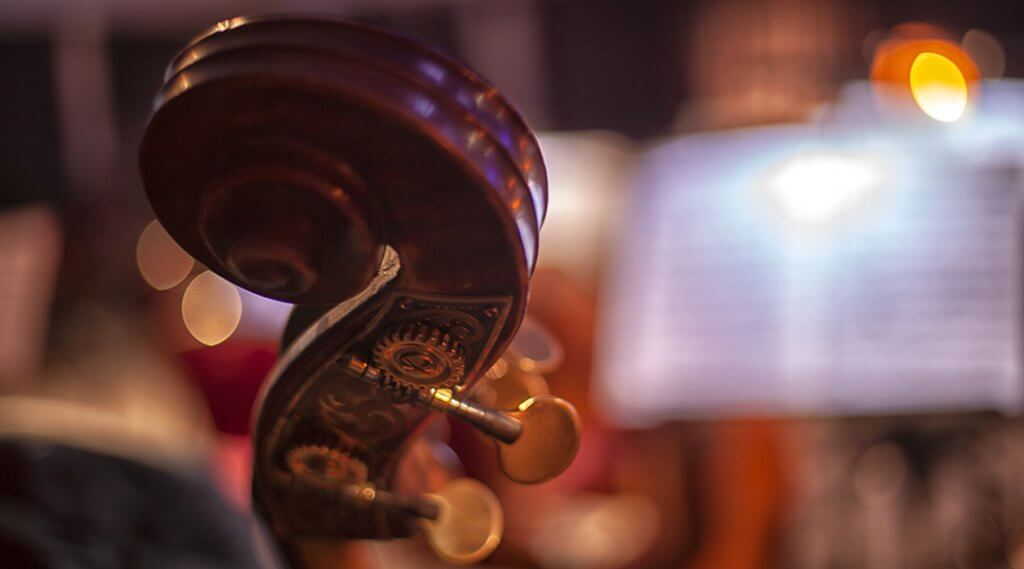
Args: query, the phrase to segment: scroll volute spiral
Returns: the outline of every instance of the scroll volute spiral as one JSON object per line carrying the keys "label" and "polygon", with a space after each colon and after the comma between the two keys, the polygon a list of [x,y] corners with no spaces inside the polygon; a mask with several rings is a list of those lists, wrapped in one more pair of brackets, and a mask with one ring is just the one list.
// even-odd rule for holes
{"label": "scroll volute spiral", "polygon": [[536,257],[537,235],[546,205],[546,179],[535,139],[514,110],[486,83],[441,55],[407,40],[348,23],[280,18],[239,18],[219,24],[193,41],[171,63],[141,150],[141,168],[148,197],[160,221],[184,248],[219,274],[260,295],[299,304],[333,304],[352,296],[369,284],[387,243],[399,252],[406,287],[426,291],[525,295],[526,282]]}

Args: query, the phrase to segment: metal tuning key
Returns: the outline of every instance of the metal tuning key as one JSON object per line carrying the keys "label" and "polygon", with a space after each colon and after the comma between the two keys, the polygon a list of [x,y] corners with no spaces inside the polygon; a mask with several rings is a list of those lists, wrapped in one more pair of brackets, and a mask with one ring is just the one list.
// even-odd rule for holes
{"label": "metal tuning key", "polygon": [[440,557],[450,562],[467,564],[477,562],[487,557],[499,545],[503,531],[503,510],[497,498],[488,487],[472,479],[460,478],[451,481],[437,493],[427,495],[426,499],[433,500],[438,510],[438,516],[421,518],[420,524],[431,546]]}
{"label": "metal tuning key", "polygon": [[503,510],[497,498],[489,488],[476,480],[465,478],[457,478],[448,482],[437,492],[411,497],[380,489],[368,482],[326,486],[321,491],[327,493],[327,500],[343,503],[355,511],[372,509],[391,512],[397,516],[413,518],[437,556],[449,562],[463,564],[475,563],[487,557],[500,543],[503,531]]}
{"label": "metal tuning key", "polygon": [[[571,463],[580,447],[581,423],[575,408],[563,399],[548,395],[532,397],[519,404],[517,408],[509,410],[492,409],[475,402],[457,397],[451,388],[444,387],[413,391],[406,396],[409,402],[454,416],[476,428],[497,443],[500,465],[507,476],[516,482],[531,484],[547,481],[563,472]],[[384,386],[388,380],[385,372],[351,356],[346,364],[353,376],[368,383]]]}
{"label": "metal tuning key", "polygon": [[562,473],[572,462],[579,448],[581,433],[581,423],[575,408],[563,399],[551,396],[540,396],[523,401],[515,411],[508,412],[508,416],[522,424],[522,432],[516,441],[510,443],[498,442],[499,459],[503,472],[512,480],[522,483],[537,483],[549,480]]}
{"label": "metal tuning key", "polygon": [[450,481],[437,492],[411,498],[385,491],[378,490],[370,484],[344,486],[340,489],[341,498],[368,507],[376,507],[416,518],[431,547],[440,558],[453,563],[464,564],[475,563],[489,556],[500,543],[504,526],[503,510],[497,498],[489,488],[476,480],[465,478],[458,478]]}
{"label": "metal tuning key", "polygon": [[459,418],[478,428],[482,433],[494,439],[497,445],[500,464],[504,473],[512,480],[526,484],[533,484],[547,481],[562,473],[572,462],[579,448],[581,432],[580,420],[575,408],[563,399],[548,395],[529,398],[513,410],[489,409],[473,402],[456,398],[449,389],[432,390],[429,406]]}

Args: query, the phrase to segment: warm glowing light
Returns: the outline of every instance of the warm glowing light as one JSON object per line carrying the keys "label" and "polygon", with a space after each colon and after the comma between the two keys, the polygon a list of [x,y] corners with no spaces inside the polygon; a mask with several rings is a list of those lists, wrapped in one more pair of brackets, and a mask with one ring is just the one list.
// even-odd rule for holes
{"label": "warm glowing light", "polygon": [[242,313],[242,305],[239,293],[236,287],[208,270],[194,277],[182,297],[182,316],[186,327],[193,337],[201,343],[210,346],[217,345],[230,337],[238,326]]}
{"label": "warm glowing light", "polygon": [[769,181],[769,188],[774,198],[787,218],[801,225],[814,226],[826,223],[851,210],[879,185],[882,175],[881,169],[874,161],[861,157],[844,156],[832,153],[824,153],[796,157],[787,162],[772,175]]}
{"label": "warm glowing light", "polygon": [[167,233],[159,222],[154,220],[141,232],[136,249],[136,258],[139,271],[148,284],[158,290],[167,290],[176,286],[184,280],[191,272],[195,261],[182,249],[175,242]]}
{"label": "warm glowing light", "polygon": [[963,74],[953,61],[942,55],[930,52],[923,52],[916,57],[910,69],[910,81],[911,91],[916,102],[925,113],[932,118],[944,122],[954,122],[962,117],[967,107],[968,95],[967,83]]}
{"label": "warm glowing light", "polygon": [[[947,122],[955,121],[965,114],[969,103],[974,102],[979,94],[978,83],[982,76],[966,42],[964,48],[948,39],[945,32],[932,26],[916,24],[896,27],[889,38],[879,43],[876,50],[871,72],[872,85],[880,109],[892,118],[902,115],[918,118],[922,109],[931,119]],[[980,55],[985,55],[984,44],[979,49],[977,34],[973,34],[970,47]]]}

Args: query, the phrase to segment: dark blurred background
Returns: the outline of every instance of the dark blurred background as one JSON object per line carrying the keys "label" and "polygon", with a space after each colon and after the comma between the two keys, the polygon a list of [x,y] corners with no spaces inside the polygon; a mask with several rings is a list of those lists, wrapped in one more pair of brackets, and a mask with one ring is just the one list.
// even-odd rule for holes
{"label": "dark blurred background", "polygon": [[[538,130],[608,130],[639,141],[706,127],[718,118],[699,111],[708,99],[738,96],[759,83],[771,83],[779,96],[792,99],[790,117],[832,98],[845,81],[867,77],[871,62],[870,41],[900,23],[926,21],[957,35],[976,27],[996,36],[1006,54],[1004,75],[1019,77],[1024,63],[1011,56],[1024,48],[1021,30],[1024,8],[1012,2],[864,2],[860,3],[783,1],[623,2],[608,0],[565,0],[528,2],[399,0],[332,2],[124,2],[102,1],[7,3],[0,7],[5,96],[2,147],[5,200],[101,201],[115,194],[124,207],[143,207],[133,165],[135,151],[165,65],[188,38],[213,21],[240,14],[307,12],[348,18],[419,37],[474,67],[505,91]],[[765,109],[747,122],[764,122],[786,117],[786,110]]]}

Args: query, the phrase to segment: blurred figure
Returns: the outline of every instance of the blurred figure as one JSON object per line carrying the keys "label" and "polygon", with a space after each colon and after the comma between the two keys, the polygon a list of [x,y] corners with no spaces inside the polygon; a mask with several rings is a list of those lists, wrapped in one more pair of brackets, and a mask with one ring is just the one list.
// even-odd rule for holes
{"label": "blurred figure", "polygon": [[77,249],[69,255],[64,243],[80,244],[63,238],[63,229],[50,205],[44,203],[4,210],[0,215],[0,264],[3,306],[0,315],[0,425],[0,557],[6,567],[276,567],[274,547],[255,521],[227,503],[210,477],[211,423],[198,395],[136,329],[132,320],[95,301],[81,301],[80,290],[58,302],[62,309],[50,323],[58,273],[69,270],[67,258],[90,253]]}
{"label": "blurred figure", "polygon": [[794,515],[789,528],[787,563],[797,568],[858,567],[877,569],[903,567],[968,568],[1017,567],[1024,559],[1024,491],[1020,490],[1024,474],[1024,445],[1020,444],[1021,424],[985,414],[963,414],[946,416],[861,419],[806,424],[791,437],[799,443],[801,459],[794,474],[803,483],[794,497]]}
{"label": "blurred figure", "polygon": [[0,278],[0,384],[6,391],[30,382],[39,374],[42,367],[54,285],[61,257],[61,228],[54,212],[45,205],[28,203],[9,209],[0,210],[0,258],[5,263]]}

